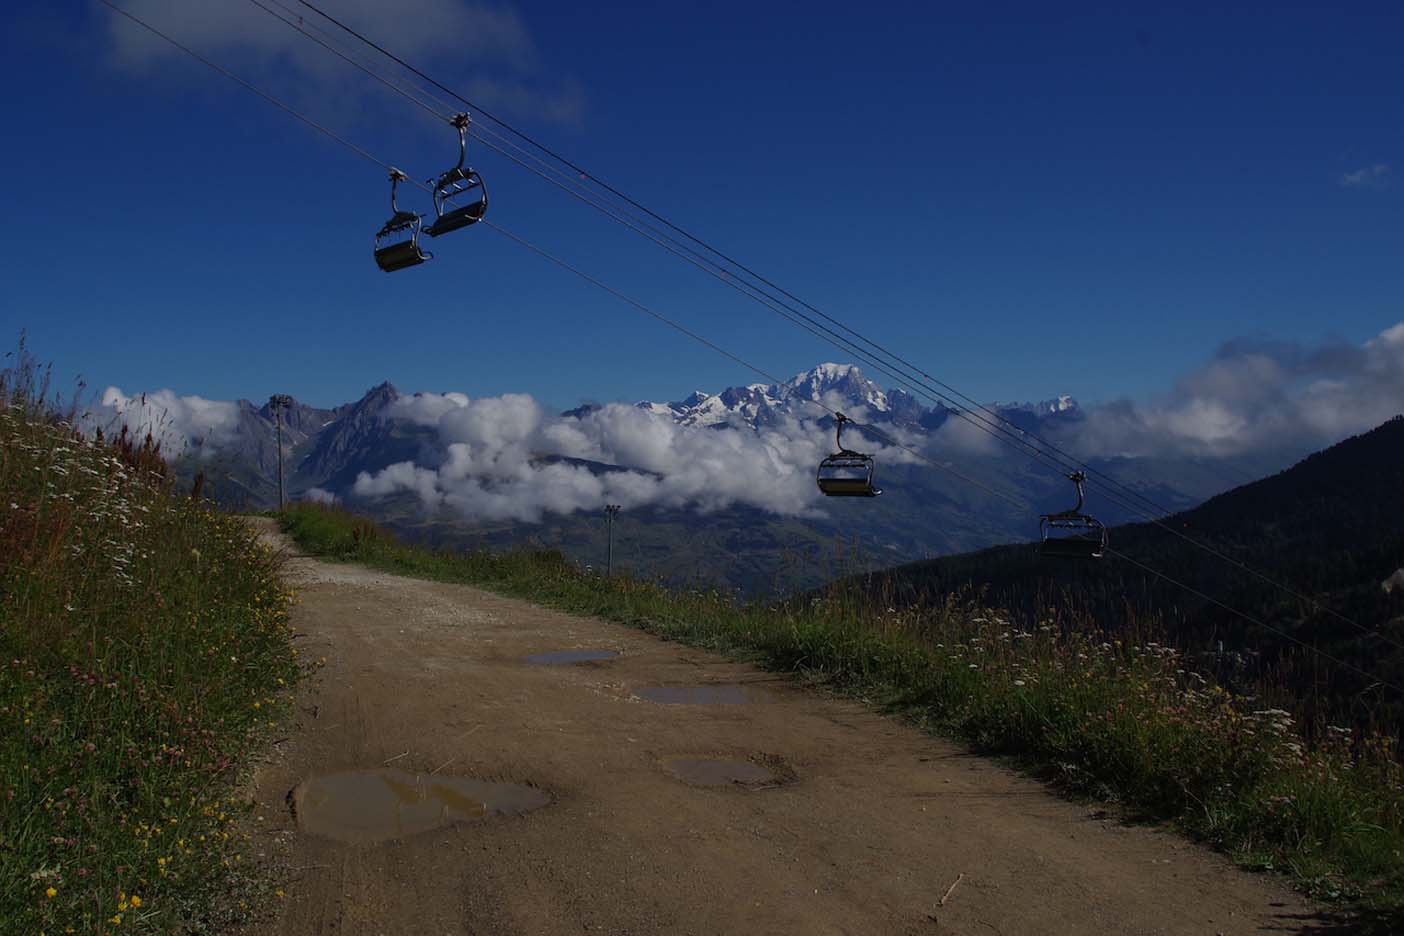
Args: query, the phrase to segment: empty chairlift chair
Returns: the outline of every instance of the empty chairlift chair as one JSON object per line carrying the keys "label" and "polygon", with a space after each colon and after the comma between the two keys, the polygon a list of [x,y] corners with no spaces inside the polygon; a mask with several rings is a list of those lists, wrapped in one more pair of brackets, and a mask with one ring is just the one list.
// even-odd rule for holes
{"label": "empty chairlift chair", "polygon": [[1077,492],[1077,502],[1070,510],[1042,515],[1040,519],[1041,537],[1039,552],[1041,556],[1060,558],[1085,559],[1102,558],[1107,547],[1107,531],[1100,521],[1081,512],[1083,505],[1083,484],[1085,473],[1078,471],[1066,476],[1075,484]]}
{"label": "empty chairlift chair", "polygon": [[391,272],[420,264],[432,258],[432,254],[421,249],[418,240],[422,222],[419,214],[398,209],[396,201],[397,184],[408,179],[400,170],[392,168],[389,175],[392,186],[391,193],[392,215],[375,236],[374,254],[377,265],[385,272]]}
{"label": "empty chairlift chair", "polygon": [[872,497],[882,492],[874,486],[874,461],[871,456],[846,449],[842,445],[841,435],[844,424],[852,420],[840,413],[836,413],[836,440],[838,451],[822,460],[817,470],[817,486],[825,496],[855,496]]}
{"label": "empty chairlift chair", "polygon": [[[471,121],[467,114],[456,114],[450,122],[459,132],[459,158],[456,166],[440,175],[434,183],[433,194],[436,220],[424,230],[432,238],[463,228],[481,220],[487,210],[488,198],[486,186],[480,174],[471,168],[465,169],[463,165],[466,154],[466,134]],[[472,199],[466,204],[455,206],[453,200],[466,197]]]}

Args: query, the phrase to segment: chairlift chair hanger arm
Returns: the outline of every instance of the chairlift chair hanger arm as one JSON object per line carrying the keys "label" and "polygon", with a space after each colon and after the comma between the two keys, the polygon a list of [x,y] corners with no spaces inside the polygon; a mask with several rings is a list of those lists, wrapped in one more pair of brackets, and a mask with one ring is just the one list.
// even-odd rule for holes
{"label": "chairlift chair hanger arm", "polygon": [[[472,121],[467,113],[454,114],[449,123],[458,130],[459,154],[457,164],[431,181],[436,220],[424,230],[432,238],[475,223],[483,217],[489,204],[486,185],[480,174],[470,167],[465,169],[467,133]],[[451,207],[450,201],[473,190],[477,190],[477,199],[461,207]]]}
{"label": "chairlift chair hanger arm", "polygon": [[[377,264],[384,272],[392,272],[422,263],[434,256],[419,246],[418,240],[422,221],[420,214],[398,208],[397,199],[398,183],[409,180],[406,174],[392,166],[389,171],[392,214],[374,238],[374,256]],[[383,246],[381,242],[407,232],[409,237]]]}

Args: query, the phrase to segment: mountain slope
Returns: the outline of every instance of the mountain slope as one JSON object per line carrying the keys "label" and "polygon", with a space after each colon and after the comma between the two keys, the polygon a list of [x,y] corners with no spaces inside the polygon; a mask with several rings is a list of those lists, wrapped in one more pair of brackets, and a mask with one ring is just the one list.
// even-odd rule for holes
{"label": "mountain slope", "polygon": [[[1365,716],[1383,699],[1396,719],[1404,715],[1404,696],[1385,682],[1404,687],[1404,591],[1383,587],[1404,561],[1404,417],[1396,417],[1376,429],[1314,454],[1285,471],[1212,498],[1197,507],[1166,518],[1161,526],[1145,523],[1114,527],[1109,533],[1111,552],[1103,561],[1071,562],[1039,559],[1033,545],[1005,546],[899,567],[872,578],[867,584],[907,603],[970,589],[984,592],[987,601],[1033,621],[1046,618],[1050,604],[1073,605],[1091,612],[1103,626],[1116,631],[1138,615],[1162,616],[1179,644],[1210,650],[1223,643],[1246,653],[1240,664],[1261,671],[1277,667],[1286,683],[1304,694],[1316,689],[1338,702],[1329,714]],[[1176,584],[1141,570],[1139,562],[1248,616],[1252,621]],[[1246,566],[1290,587],[1299,598],[1244,570]],[[1176,533],[1207,544],[1227,559],[1192,545]]]}

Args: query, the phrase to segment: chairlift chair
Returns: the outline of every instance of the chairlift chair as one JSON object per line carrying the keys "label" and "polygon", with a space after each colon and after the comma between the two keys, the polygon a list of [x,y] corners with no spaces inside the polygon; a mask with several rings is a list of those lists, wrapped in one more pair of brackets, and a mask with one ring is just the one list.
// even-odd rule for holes
{"label": "chairlift chair", "polygon": [[840,413],[836,413],[836,432],[837,452],[824,458],[818,466],[816,479],[820,492],[827,496],[855,496],[872,497],[881,494],[880,490],[874,487],[874,461],[871,456],[846,449],[842,445],[841,436],[843,425],[852,420]]}
{"label": "chairlift chair", "polygon": [[433,254],[423,250],[418,243],[422,220],[418,213],[398,209],[396,201],[397,185],[402,181],[407,181],[407,175],[393,167],[388,175],[392,185],[391,193],[392,215],[375,236],[374,256],[378,266],[385,272],[392,272],[419,264],[432,258]]}
{"label": "chairlift chair", "polygon": [[[456,114],[450,122],[458,130],[460,151],[457,165],[439,176],[434,183],[433,192],[436,220],[424,230],[430,237],[436,237],[462,228],[481,220],[487,210],[488,196],[485,184],[480,174],[471,168],[465,169],[463,165],[466,154],[466,134],[471,121],[467,114]],[[451,204],[453,199],[476,193],[476,198],[467,204],[455,207]]]}
{"label": "chairlift chair", "polygon": [[1098,519],[1082,513],[1084,472],[1079,471],[1066,475],[1075,485],[1077,493],[1077,503],[1070,509],[1060,512],[1041,515],[1040,520],[1041,543],[1039,549],[1040,556],[1056,558],[1090,559],[1103,557],[1107,544],[1107,532],[1105,527]]}

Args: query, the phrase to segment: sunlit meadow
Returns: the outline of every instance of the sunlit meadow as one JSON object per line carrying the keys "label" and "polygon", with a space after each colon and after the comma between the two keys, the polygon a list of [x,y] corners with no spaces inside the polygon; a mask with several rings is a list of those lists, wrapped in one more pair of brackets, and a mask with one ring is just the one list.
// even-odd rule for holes
{"label": "sunlit meadow", "polygon": [[39,403],[29,374],[0,381],[0,933],[153,933],[205,929],[238,918],[252,896],[238,821],[247,807],[237,788],[253,748],[286,709],[299,670],[286,617],[290,596],[278,579],[276,561],[242,523],[172,489],[156,446],[121,435],[106,441],[83,439]]}

